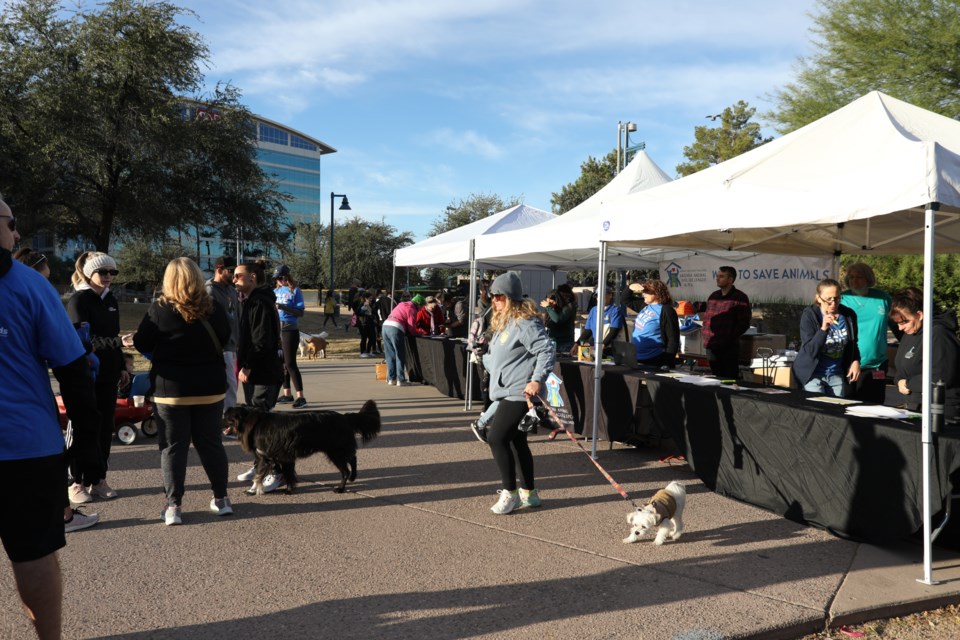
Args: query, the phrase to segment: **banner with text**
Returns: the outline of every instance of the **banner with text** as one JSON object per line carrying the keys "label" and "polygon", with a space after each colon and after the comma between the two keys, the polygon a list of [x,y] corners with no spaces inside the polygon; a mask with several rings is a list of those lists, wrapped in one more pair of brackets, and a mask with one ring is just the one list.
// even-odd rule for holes
{"label": "banner with text", "polygon": [[837,277],[832,273],[832,260],[828,258],[810,258],[775,255],[758,255],[734,262],[707,256],[697,256],[660,263],[659,268],[661,279],[667,284],[674,300],[705,301],[712,292],[717,290],[716,279],[717,271],[720,266],[731,266],[737,270],[736,288],[746,293],[752,302],[790,302],[804,304],[812,301],[816,292],[816,283],[825,278]]}

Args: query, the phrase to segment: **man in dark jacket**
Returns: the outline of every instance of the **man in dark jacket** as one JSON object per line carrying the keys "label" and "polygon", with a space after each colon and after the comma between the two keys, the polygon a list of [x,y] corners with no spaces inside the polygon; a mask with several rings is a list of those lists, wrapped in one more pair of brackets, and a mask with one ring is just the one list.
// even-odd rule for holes
{"label": "man in dark jacket", "polygon": [[265,279],[263,268],[255,263],[248,262],[235,267],[234,280],[237,291],[244,296],[240,314],[237,350],[238,378],[243,387],[245,396],[248,403],[264,410],[271,410],[276,404],[283,376],[283,364],[281,355],[279,319],[276,308],[276,298]]}
{"label": "man in dark jacket", "polygon": [[711,294],[707,300],[706,309],[701,315],[703,322],[702,335],[712,373],[717,377],[733,379],[739,378],[739,339],[749,328],[752,315],[749,297],[734,286],[737,273],[733,267],[723,266],[718,269],[716,283],[719,289]]}
{"label": "man in dark jacket", "polygon": [[237,389],[236,362],[237,354],[237,344],[239,332],[239,301],[233,282],[233,278],[236,262],[231,256],[220,256],[214,262],[214,274],[206,283],[206,290],[221,307],[226,311],[230,326],[230,336],[226,343],[222,345],[227,379],[227,390],[223,405],[224,411],[236,405]]}
{"label": "man in dark jacket", "polygon": [[[266,281],[263,264],[246,262],[237,266],[234,272],[234,281],[238,294],[242,297],[237,348],[238,379],[243,388],[247,403],[267,411],[273,409],[277,402],[284,374],[279,318],[276,306],[276,296]],[[277,470],[264,478],[263,491],[270,493],[284,483],[282,475]],[[238,481],[247,481],[253,478],[256,467],[252,467],[247,471],[237,476]]]}

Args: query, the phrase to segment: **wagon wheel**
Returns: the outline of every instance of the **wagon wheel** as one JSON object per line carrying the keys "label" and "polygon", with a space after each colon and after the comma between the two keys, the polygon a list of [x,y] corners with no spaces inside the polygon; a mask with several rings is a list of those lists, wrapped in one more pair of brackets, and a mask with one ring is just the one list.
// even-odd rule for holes
{"label": "wagon wheel", "polygon": [[156,437],[158,432],[158,427],[154,417],[150,417],[143,420],[140,424],[140,429],[144,436],[149,437]]}
{"label": "wagon wheel", "polygon": [[134,424],[127,422],[120,425],[117,429],[117,438],[124,444],[130,445],[136,440],[137,434],[136,428]]}

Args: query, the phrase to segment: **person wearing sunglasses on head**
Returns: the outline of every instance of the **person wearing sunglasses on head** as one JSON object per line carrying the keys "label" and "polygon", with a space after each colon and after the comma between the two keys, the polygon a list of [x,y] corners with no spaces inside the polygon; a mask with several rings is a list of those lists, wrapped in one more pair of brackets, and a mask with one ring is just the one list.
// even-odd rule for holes
{"label": "person wearing sunglasses on head", "polygon": [[45,255],[28,247],[24,247],[13,253],[13,258],[19,261],[40,273],[49,281],[50,275],[50,269],[47,259]]}
{"label": "person wearing sunglasses on head", "polygon": [[97,477],[96,472],[88,478],[81,469],[71,469],[74,482],[70,488],[70,498],[76,505],[88,502],[94,498],[111,499],[118,495],[107,483],[105,478],[113,435],[117,383],[126,384],[129,375],[125,368],[119,335],[120,327],[119,305],[110,288],[118,272],[116,263],[112,257],[103,252],[84,252],[77,259],[74,273],[71,278],[75,292],[67,302],[67,312],[75,326],[88,322],[92,348],[99,361],[99,372],[95,381],[96,402],[100,415],[100,426],[98,434],[104,472],[103,477]]}
{"label": "person wearing sunglasses on head", "polygon": [[793,366],[793,370],[799,384],[807,391],[834,397],[847,397],[848,385],[856,382],[860,374],[860,354],[858,346],[858,327],[856,314],[849,308],[840,304],[840,283],[833,279],[824,279],[818,283],[816,296],[813,304],[805,309],[801,317],[800,328],[801,346]]}

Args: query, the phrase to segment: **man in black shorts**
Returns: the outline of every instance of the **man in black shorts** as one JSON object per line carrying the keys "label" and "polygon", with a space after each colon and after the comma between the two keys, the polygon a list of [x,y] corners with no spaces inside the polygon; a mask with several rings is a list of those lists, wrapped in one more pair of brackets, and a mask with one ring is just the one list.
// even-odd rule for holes
{"label": "man in black shorts", "polygon": [[39,273],[12,258],[11,252],[19,238],[16,228],[16,220],[7,204],[0,198],[0,381],[0,453],[0,486],[17,486],[4,497],[8,516],[0,519],[0,539],[11,563],[19,594],[39,638],[61,638],[62,582],[56,551],[65,546],[66,474],[64,443],[46,365],[53,367],[67,407],[91,406],[82,396],[92,394],[91,379],[84,348],[56,292]]}

